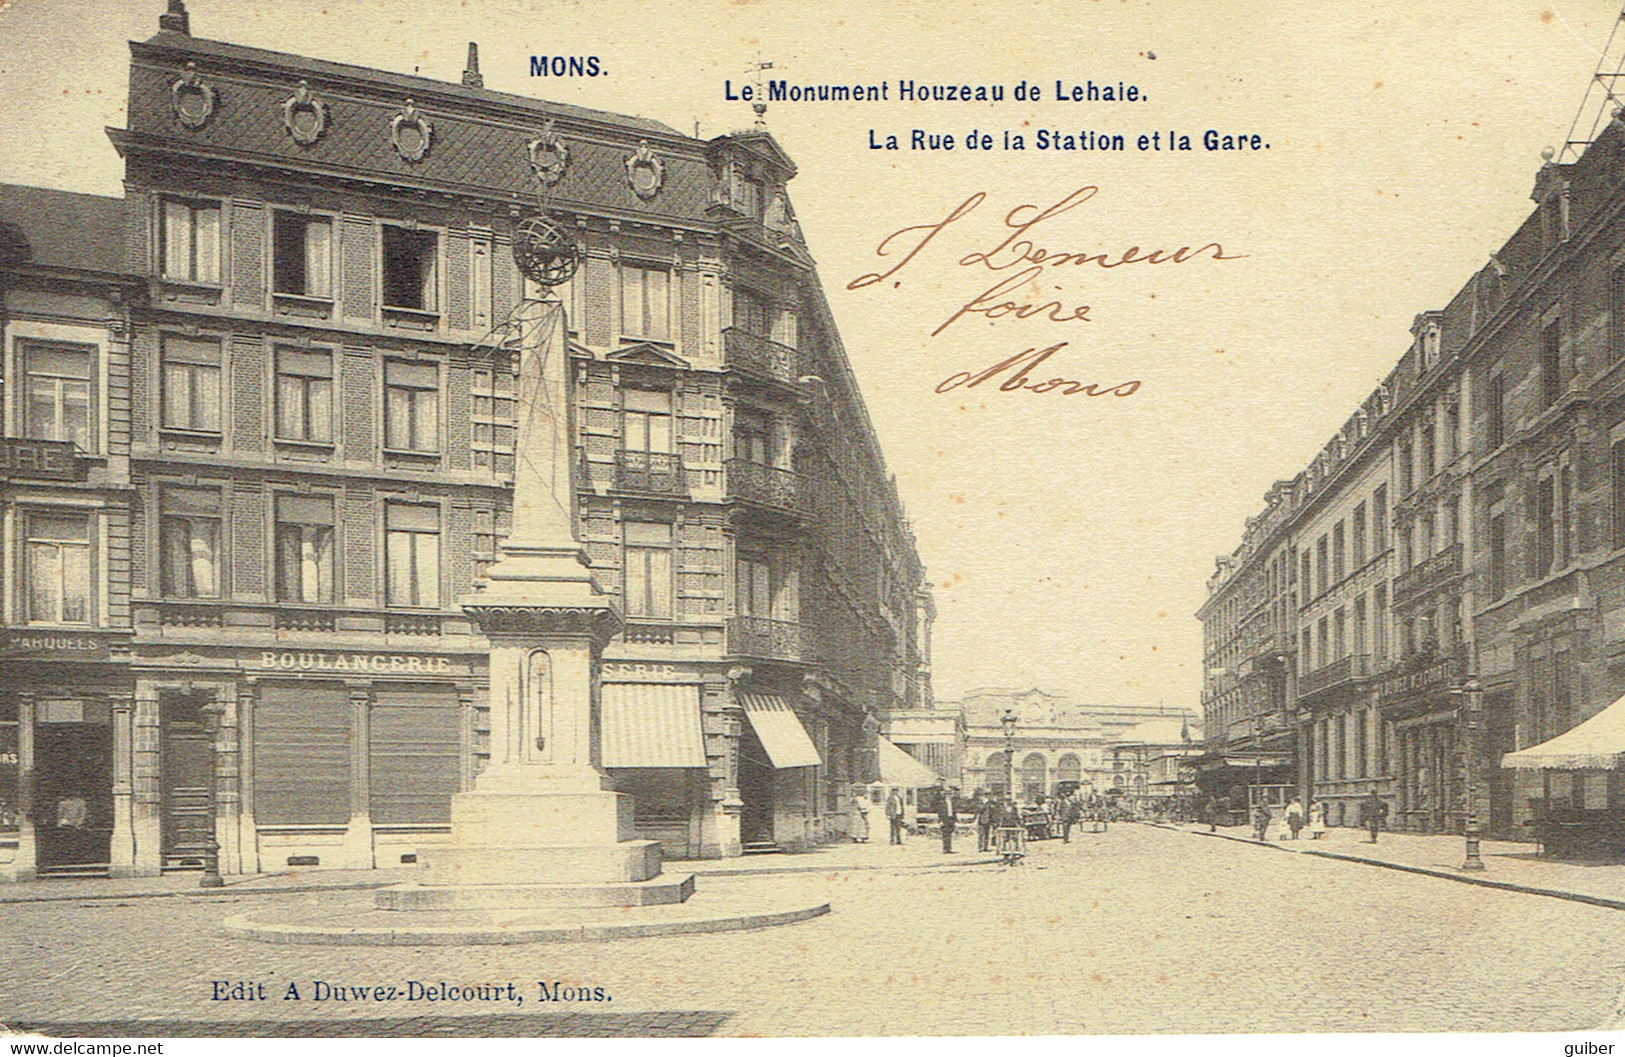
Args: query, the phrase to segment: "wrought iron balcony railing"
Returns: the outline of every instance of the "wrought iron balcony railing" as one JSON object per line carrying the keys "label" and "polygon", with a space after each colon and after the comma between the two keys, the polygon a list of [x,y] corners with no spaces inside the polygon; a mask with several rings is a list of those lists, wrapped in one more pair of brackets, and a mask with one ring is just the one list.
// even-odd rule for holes
{"label": "wrought iron balcony railing", "polygon": [[725,461],[726,495],[731,498],[787,510],[800,510],[806,491],[802,478],[793,471],[753,462],[747,459],[737,458]]}
{"label": "wrought iron balcony railing", "polygon": [[728,656],[797,662],[810,659],[806,631],[801,624],[758,617],[733,617],[726,622],[726,652]]}
{"label": "wrought iron balcony railing", "polygon": [[1371,676],[1370,657],[1365,654],[1353,654],[1335,661],[1303,676],[1299,683],[1299,696],[1303,697],[1367,679]]}
{"label": "wrought iron balcony railing", "polygon": [[616,452],[616,489],[623,491],[631,491],[663,495],[675,495],[686,494],[687,488],[680,456],[674,454],[656,453],[624,449]]}
{"label": "wrought iron balcony railing", "polygon": [[724,345],[724,361],[727,366],[738,368],[753,374],[786,383],[794,383],[798,376],[799,355],[796,349],[766,337],[748,332],[735,326],[723,329]]}
{"label": "wrought iron balcony railing", "polygon": [[1462,571],[1463,546],[1460,542],[1448,547],[1395,578],[1392,589],[1393,603],[1398,606],[1406,600],[1448,581]]}

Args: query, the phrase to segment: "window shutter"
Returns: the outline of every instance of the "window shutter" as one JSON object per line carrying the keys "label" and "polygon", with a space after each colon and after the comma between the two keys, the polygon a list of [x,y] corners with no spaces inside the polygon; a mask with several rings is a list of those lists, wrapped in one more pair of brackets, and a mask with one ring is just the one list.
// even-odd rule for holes
{"label": "window shutter", "polygon": [[350,745],[351,723],[349,696],[341,686],[262,686],[255,711],[254,786],[256,821],[269,824],[347,824],[350,818]]}
{"label": "window shutter", "polygon": [[380,698],[371,709],[369,757],[370,817],[375,824],[428,824],[449,822],[450,801],[460,784],[460,709],[455,693],[380,687]]}

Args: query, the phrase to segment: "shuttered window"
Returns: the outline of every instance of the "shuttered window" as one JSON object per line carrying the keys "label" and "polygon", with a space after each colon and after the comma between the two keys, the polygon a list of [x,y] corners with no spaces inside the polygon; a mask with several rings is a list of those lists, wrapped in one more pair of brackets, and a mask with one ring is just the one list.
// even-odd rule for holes
{"label": "shuttered window", "polygon": [[450,799],[460,786],[460,736],[459,705],[455,694],[441,691],[413,691],[381,686],[370,714],[369,772],[370,803],[368,812],[374,825],[448,823]]}
{"label": "shuttered window", "polygon": [[347,691],[341,686],[304,685],[262,688],[254,714],[254,770],[255,819],[260,824],[346,824],[350,821],[351,751],[351,716]]}

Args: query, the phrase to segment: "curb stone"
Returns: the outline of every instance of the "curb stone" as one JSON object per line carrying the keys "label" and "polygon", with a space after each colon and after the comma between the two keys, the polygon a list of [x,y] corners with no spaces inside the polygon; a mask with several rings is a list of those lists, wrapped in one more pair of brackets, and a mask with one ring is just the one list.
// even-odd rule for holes
{"label": "curb stone", "polygon": [[1501,881],[1366,857],[1309,848],[1289,849],[1276,844],[1226,834],[1181,830],[1171,825],[1152,823],[1154,827],[1176,832],[1188,832],[1205,837],[1214,837],[1258,847],[1267,847],[1277,851],[1374,866],[1395,871],[1434,877],[1470,885],[1564,900],[1625,911],[1625,900],[1572,892],[1507,881]]}

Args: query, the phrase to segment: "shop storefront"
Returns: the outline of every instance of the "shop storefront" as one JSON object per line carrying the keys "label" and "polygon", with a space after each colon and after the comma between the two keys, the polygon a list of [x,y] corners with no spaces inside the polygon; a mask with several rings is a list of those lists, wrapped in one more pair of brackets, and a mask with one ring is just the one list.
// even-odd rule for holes
{"label": "shop storefront", "polygon": [[1462,677],[1463,661],[1454,651],[1437,657],[1418,656],[1399,665],[1376,684],[1382,725],[1373,732],[1381,738],[1375,745],[1386,758],[1385,771],[1393,776],[1390,825],[1398,831],[1421,833],[1459,832],[1462,824],[1464,769],[1459,715],[1461,699],[1452,691]]}
{"label": "shop storefront", "polygon": [[305,867],[355,869],[415,862],[419,847],[447,838],[450,799],[471,777],[484,750],[483,656],[412,652],[224,649],[137,655],[129,666],[128,747],[114,752],[114,770],[128,773],[128,808],[116,814],[113,838],[115,872],[146,873],[199,867],[210,833],[219,844],[220,867],[226,873]]}
{"label": "shop storefront", "polygon": [[0,636],[0,878],[18,880],[38,875],[107,875],[127,864],[127,846],[118,838],[127,832],[130,787],[128,771],[119,765],[129,757],[132,688],[122,656],[129,636],[85,631],[67,633],[9,630]]}

